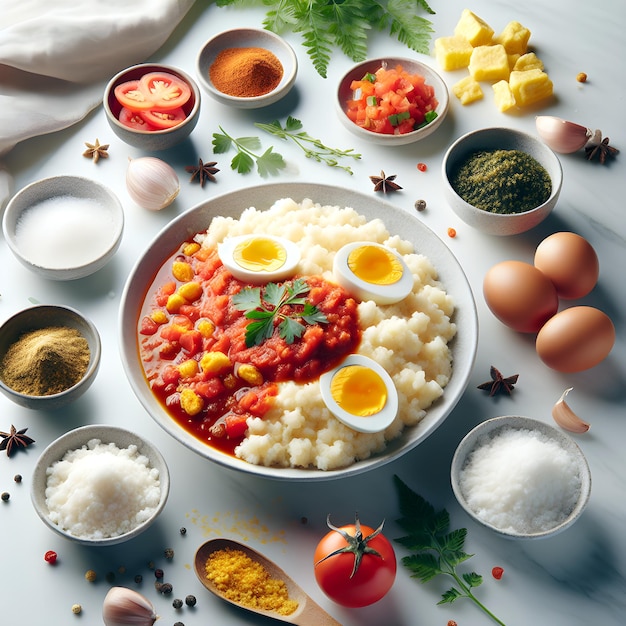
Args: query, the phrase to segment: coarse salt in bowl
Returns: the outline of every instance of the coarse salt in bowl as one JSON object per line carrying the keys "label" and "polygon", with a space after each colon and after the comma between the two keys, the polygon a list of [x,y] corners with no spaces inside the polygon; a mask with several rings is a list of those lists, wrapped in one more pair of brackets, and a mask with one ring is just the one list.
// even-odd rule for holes
{"label": "coarse salt in bowl", "polygon": [[48,527],[61,536],[84,545],[101,546],[122,543],[137,536],[151,526],[165,506],[169,492],[169,470],[163,457],[156,447],[135,433],[118,427],[103,425],[88,425],[71,430],[54,441],[43,451],[36,464],[32,478],[31,499],[37,514]]}
{"label": "coarse salt in bowl", "polygon": [[475,521],[504,537],[515,539],[537,539],[552,536],[571,526],[580,516],[588,503],[591,487],[590,469],[580,448],[569,435],[539,420],[520,416],[504,416],[486,420],[477,426],[464,437],[457,448],[451,464],[451,482],[454,493],[460,505]]}

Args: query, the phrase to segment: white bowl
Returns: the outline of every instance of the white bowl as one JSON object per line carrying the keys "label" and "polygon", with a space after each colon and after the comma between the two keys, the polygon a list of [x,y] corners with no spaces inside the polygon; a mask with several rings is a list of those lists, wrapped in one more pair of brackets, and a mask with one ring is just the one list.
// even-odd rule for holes
{"label": "white bowl", "polygon": [[[448,203],[455,213],[467,224],[487,234],[502,236],[515,235],[530,230],[546,219],[556,205],[562,186],[562,170],[560,162],[555,153],[541,141],[532,135],[514,129],[503,127],[493,127],[472,131],[458,138],[447,150],[442,163],[443,193]],[[492,213],[473,206],[460,197],[450,183],[450,178],[461,163],[470,155],[479,150],[496,150],[494,149],[518,150],[531,156],[545,168],[552,180],[552,190],[549,198],[541,205],[527,212],[503,214]]]}
{"label": "white bowl", "polygon": [[[167,464],[157,448],[137,434],[122,428],[104,425],[87,425],[70,431],[55,440],[42,452],[34,468],[31,485],[31,499],[36,512],[43,522],[58,535],[81,544],[93,546],[106,546],[122,543],[138,536],[151,526],[164,508],[169,494],[170,479]],[[119,448],[127,448],[131,445],[136,445],[139,453],[148,457],[149,466],[158,470],[160,485],[160,501],[151,517],[133,529],[123,534],[99,539],[80,538],[61,528],[51,520],[46,502],[47,470],[56,462],[62,459],[67,452],[79,449],[93,439],[99,439],[102,444],[114,443]]]}
{"label": "white bowl", "polygon": [[[119,342],[123,366],[135,394],[153,419],[173,437],[198,454],[221,465],[247,473],[283,480],[326,480],[342,478],[378,467],[406,453],[424,440],[441,425],[457,403],[466,388],[475,356],[478,335],[476,310],[472,292],[462,268],[447,246],[417,218],[371,195],[327,185],[303,183],[277,183],[248,188],[212,198],[186,212],[171,222],[158,234],[132,270],[122,295],[119,323]],[[307,198],[322,205],[333,205],[353,207],[369,219],[384,217],[384,223],[389,231],[419,244],[419,251],[427,256],[438,270],[440,280],[454,299],[456,308],[454,318],[458,331],[451,345],[454,358],[453,374],[441,399],[432,405],[418,426],[406,428],[402,435],[388,444],[384,452],[340,470],[328,471],[257,466],[220,451],[202,442],[177,424],[164,409],[149,387],[139,357],[137,329],[146,290],[153,280],[156,272],[177,248],[193,234],[205,231],[214,215],[238,218],[245,208],[253,206],[260,210],[268,209],[280,198],[293,198],[297,203]]]}
{"label": "white bowl", "polygon": [[[340,120],[347,129],[363,139],[382,145],[404,145],[419,141],[429,136],[439,128],[446,116],[449,106],[449,94],[446,84],[437,72],[428,65],[414,59],[394,57],[384,57],[367,60],[356,65],[341,78],[337,91],[335,105]],[[426,125],[409,133],[393,135],[377,133],[364,128],[354,123],[346,114],[346,103],[352,99],[353,93],[351,86],[352,80],[361,80],[366,73],[375,73],[384,64],[390,68],[400,65],[411,74],[422,75],[426,80],[426,84],[433,86],[438,103],[436,110],[438,116]]]}
{"label": "white bowl", "polygon": [[[470,517],[483,526],[504,537],[514,539],[537,539],[552,536],[568,528],[580,517],[588,502],[591,489],[591,476],[589,467],[582,451],[572,438],[560,430],[541,421],[527,417],[517,416],[504,416],[486,420],[474,428],[464,437],[458,446],[453,457],[451,467],[451,484],[458,502]],[[526,532],[516,531],[510,528],[503,529],[487,521],[470,506],[461,486],[460,474],[465,467],[471,454],[492,437],[505,428],[524,430],[537,431],[571,455],[577,465],[581,484],[576,503],[567,517],[552,528],[535,532]]]}
{"label": "white bowl", "polygon": [[[197,77],[200,84],[215,100],[228,106],[244,109],[252,109],[264,107],[275,103],[287,95],[295,83],[298,66],[297,58],[293,49],[285,40],[272,32],[264,29],[244,28],[236,28],[219,33],[208,40],[201,49],[197,57],[196,66]],[[226,94],[215,87],[210,78],[209,71],[211,66],[220,52],[229,48],[244,48],[253,47],[263,48],[273,53],[281,63],[283,68],[283,76],[275,89],[263,95],[248,97],[239,97]]]}
{"label": "white bowl", "polygon": [[[11,199],[5,210],[2,225],[5,238],[14,256],[28,269],[48,279],[62,281],[79,279],[91,275],[106,265],[117,251],[121,242],[124,226],[124,214],[122,206],[116,194],[106,186],[92,179],[78,176],[62,175],[39,180],[24,187]],[[56,264],[47,266],[39,259],[32,257],[33,252],[22,248],[22,239],[19,235],[18,229],[26,212],[40,203],[57,199],[62,202],[68,197],[73,204],[76,200],[83,201],[81,220],[85,218],[86,211],[93,211],[94,219],[98,218],[98,223],[105,225],[96,233],[90,233],[90,237],[98,236],[98,244],[91,246],[92,256],[76,265]],[[71,238],[79,240],[82,232],[70,232],[72,222],[66,222],[66,229],[61,234],[55,229],[49,236],[53,238],[50,244],[52,255],[55,244],[61,248],[71,244]],[[56,234],[60,239],[54,240]]]}
{"label": "white bowl", "polygon": [[68,307],[49,305],[38,305],[23,310],[15,314],[3,323],[0,329],[0,363],[10,346],[22,335],[26,332],[53,327],[65,327],[78,330],[87,341],[90,352],[90,360],[86,372],[80,381],[64,391],[49,395],[30,395],[18,392],[5,383],[0,376],[0,391],[17,404],[30,409],[39,410],[51,410],[58,409],[71,403],[84,394],[94,381],[99,368],[101,355],[101,342],[99,334],[94,324],[77,311]]}

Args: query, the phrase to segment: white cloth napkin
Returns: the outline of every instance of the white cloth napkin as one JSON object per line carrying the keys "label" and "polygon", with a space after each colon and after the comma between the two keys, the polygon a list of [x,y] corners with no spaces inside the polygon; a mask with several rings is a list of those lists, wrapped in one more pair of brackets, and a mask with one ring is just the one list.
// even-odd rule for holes
{"label": "white cloth napkin", "polygon": [[[0,158],[19,142],[29,138],[63,129],[81,120],[94,108],[100,104],[105,84],[115,73],[128,66],[143,62],[165,42],[196,0],[48,0],[0,0]],[[0,163],[0,210],[9,198],[10,174]]]}

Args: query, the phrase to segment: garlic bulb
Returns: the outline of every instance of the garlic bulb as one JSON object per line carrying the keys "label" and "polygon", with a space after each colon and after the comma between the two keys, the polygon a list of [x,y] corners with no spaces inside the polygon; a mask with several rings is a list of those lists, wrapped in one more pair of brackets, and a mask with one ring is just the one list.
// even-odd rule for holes
{"label": "garlic bulb", "polygon": [[154,607],[150,601],[134,590],[124,587],[112,587],[107,594],[103,603],[103,621],[106,626],[152,626],[158,618],[155,612]]}
{"label": "garlic bulb", "polygon": [[556,152],[564,154],[573,153],[582,148],[599,134],[601,135],[600,131],[595,131],[575,123],[551,116],[537,116],[535,121],[538,134],[547,145]]}
{"label": "garlic bulb", "polygon": [[141,157],[130,160],[126,176],[126,183],[129,194],[134,201],[140,206],[147,209],[157,211],[169,206],[177,196],[180,190],[180,184],[177,174],[169,164],[155,157]]}
{"label": "garlic bulb", "polygon": [[573,388],[568,388],[563,393],[560,398],[555,404],[552,411],[552,416],[557,424],[566,430],[577,433],[583,433],[589,431],[590,425],[579,418],[572,410],[566,402],[565,399],[567,395]]}

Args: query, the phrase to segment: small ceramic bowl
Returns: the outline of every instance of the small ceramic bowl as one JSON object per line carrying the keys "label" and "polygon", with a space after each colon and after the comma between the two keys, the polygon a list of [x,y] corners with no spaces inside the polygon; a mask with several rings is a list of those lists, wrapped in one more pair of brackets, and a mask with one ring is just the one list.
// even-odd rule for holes
{"label": "small ceramic bowl", "polygon": [[[519,416],[504,416],[486,420],[469,432],[460,443],[455,452],[451,466],[451,482],[454,493],[461,507],[478,523],[503,537],[513,539],[537,539],[552,536],[571,526],[581,515],[589,500],[591,488],[591,476],[588,464],[580,448],[571,437],[560,430],[536,419]],[[526,450],[523,465],[518,463],[515,472],[527,473],[529,480],[520,490],[513,486],[509,492],[504,485],[501,492],[495,493],[502,485],[496,487],[485,485],[485,490],[490,489],[490,497],[498,499],[498,510],[493,510],[488,516],[486,503],[480,496],[468,497],[479,471],[474,465],[471,479],[465,479],[462,473],[468,468],[468,463],[473,463],[473,453],[509,430],[523,431],[528,439],[524,440]],[[544,514],[551,502],[550,497],[560,485],[549,485],[552,478],[562,470],[539,460],[532,468],[528,462],[528,454],[531,449],[529,430],[539,445],[551,446],[549,451],[554,452],[556,445],[568,459],[568,463],[576,469],[571,473],[575,477],[578,473],[579,487],[573,493],[571,509],[560,516],[555,511],[549,516],[555,525],[551,526],[547,518],[540,525],[534,517],[528,524],[528,530],[522,530],[521,519],[513,523],[509,513],[516,510],[516,515],[537,509],[538,514]],[[532,480],[541,481],[537,502],[522,502],[521,499],[527,497]],[[491,472],[491,476],[504,480],[514,472],[513,468],[500,465],[500,471]],[[508,453],[508,458],[516,459],[512,440],[505,444],[510,447],[500,449],[498,462],[502,463],[502,456]],[[480,463],[488,464],[484,458]],[[494,451],[492,461],[497,457]]]}
{"label": "small ceramic bowl", "polygon": [[[297,58],[293,49],[284,39],[268,30],[249,28],[234,28],[220,33],[209,39],[201,49],[197,57],[196,65],[197,77],[200,84],[215,100],[227,106],[244,109],[252,109],[264,107],[275,103],[288,94],[295,82],[298,66]],[[262,95],[246,97],[241,97],[230,95],[219,90],[213,83],[210,77],[210,69],[219,53],[229,48],[261,48],[269,51],[275,55],[282,65],[283,73],[279,83],[273,90]]]}
{"label": "small ceramic bowl", "polygon": [[[152,444],[133,432],[117,427],[105,425],[88,425],[69,431],[51,443],[42,453],[37,461],[33,472],[31,486],[31,499],[36,512],[43,522],[58,535],[81,544],[93,546],[107,546],[124,542],[136,537],[152,525],[164,508],[169,494],[170,479],[167,464],[158,449]],[[77,535],[60,526],[51,519],[46,494],[48,483],[48,469],[71,451],[94,448],[87,443],[95,439],[102,444],[114,444],[120,450],[136,446],[138,455],[147,457],[147,467],[158,471],[159,489],[159,499],[149,516],[134,527],[120,534],[102,532],[103,537],[95,538],[100,530],[89,533],[89,537]],[[99,482],[99,489],[93,489],[92,492],[106,513],[107,498],[115,493],[114,489],[107,490],[104,477],[94,473],[94,480]],[[70,494],[76,499],[72,504],[80,505],[81,497]],[[83,515],[82,522],[86,525],[92,522]],[[65,480],[77,480],[68,471],[69,475]],[[80,490],[83,494],[87,490]],[[78,462],[74,459],[72,463]]]}
{"label": "small ceramic bowl", "polygon": [[5,238],[13,254],[28,269],[48,279],[63,281],[79,279],[92,274],[106,265],[118,249],[122,239],[124,224],[123,208],[116,194],[106,186],[96,181],[85,177],[60,175],[33,182],[20,190],[10,201],[5,210],[2,225]]}
{"label": "small ceramic bowl", "polygon": [[[103,99],[103,106],[108,123],[116,135],[127,144],[145,151],[158,151],[167,149],[180,143],[187,138],[196,126],[199,118],[201,99],[200,91],[194,79],[182,70],[168,65],[146,63],[129,67],[116,74],[106,86]],[[181,107],[186,117],[183,121],[173,127],[161,130],[144,130],[140,128],[130,127],[119,120],[122,106],[116,97],[114,91],[117,86],[130,81],[139,80],[142,76],[155,72],[164,72],[174,76],[188,85],[191,90],[191,95],[188,101]]]}
{"label": "small ceramic bowl", "polygon": [[[439,128],[446,116],[449,105],[449,96],[447,86],[439,74],[428,65],[413,59],[393,57],[386,57],[367,60],[354,66],[340,80],[336,96],[336,109],[340,120],[346,128],[361,138],[378,144],[391,146],[404,145],[419,141],[429,136]],[[438,102],[436,109],[437,117],[427,124],[406,134],[384,134],[375,132],[358,125],[349,118],[346,112],[347,102],[353,99],[353,91],[350,86],[354,80],[360,80],[368,73],[373,74],[384,65],[389,68],[401,65],[403,69],[411,74],[423,76],[427,85],[434,87],[435,96]]]}
{"label": "small ceramic bowl", "polygon": [[[97,329],[93,323],[73,308],[51,305],[36,305],[16,313],[0,326],[0,391],[17,404],[30,409],[41,410],[54,410],[70,404],[84,394],[94,381],[100,365],[101,349],[101,340]],[[34,395],[18,392],[5,382],[5,356],[10,347],[22,336],[26,333],[55,327],[67,328],[77,330],[87,342],[90,354],[88,366],[81,380],[64,391],[48,395]]]}
{"label": "small ceramic bowl", "polygon": [[[555,207],[562,187],[562,168],[559,160],[555,153],[541,141],[532,135],[514,129],[502,127],[492,127],[469,132],[456,140],[449,148],[444,156],[442,166],[443,192],[448,203],[455,213],[467,224],[487,234],[502,236],[515,235],[528,231],[543,221]],[[551,194],[543,204],[525,212],[504,214],[492,213],[476,207],[463,200],[454,189],[450,181],[458,167],[472,154],[481,150],[497,150],[495,149],[516,150],[526,153],[535,159],[549,174],[552,184]]]}

